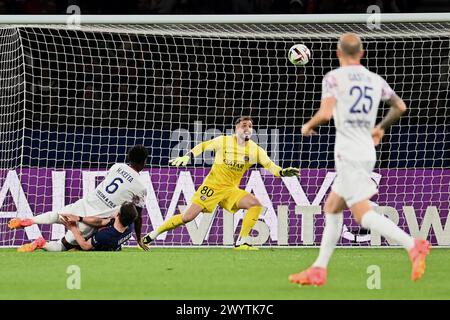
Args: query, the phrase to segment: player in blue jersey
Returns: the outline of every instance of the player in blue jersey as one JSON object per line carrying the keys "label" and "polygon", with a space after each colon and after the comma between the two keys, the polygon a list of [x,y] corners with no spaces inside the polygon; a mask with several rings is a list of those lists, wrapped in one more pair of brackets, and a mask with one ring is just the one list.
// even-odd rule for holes
{"label": "player in blue jersey", "polygon": [[124,243],[130,239],[133,225],[138,215],[136,207],[132,202],[124,202],[121,206],[117,215],[113,218],[108,218],[90,217],[82,218],[84,223],[98,229],[90,239],[84,239],[74,220],[78,220],[80,217],[68,215],[62,215],[64,224],[68,230],[72,231],[80,249],[88,251],[90,250],[97,251],[120,251],[123,243]]}

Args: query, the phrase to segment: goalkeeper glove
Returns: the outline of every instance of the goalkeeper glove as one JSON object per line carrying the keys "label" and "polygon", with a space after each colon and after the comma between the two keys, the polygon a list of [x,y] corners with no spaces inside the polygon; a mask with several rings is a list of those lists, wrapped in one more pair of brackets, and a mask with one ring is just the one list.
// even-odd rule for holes
{"label": "goalkeeper glove", "polygon": [[188,155],[184,155],[186,156],[178,157],[169,161],[170,164],[177,167],[182,166],[186,166],[189,161],[190,161],[190,156]]}
{"label": "goalkeeper glove", "polygon": [[282,169],[280,172],[280,176],[283,177],[299,176],[299,170],[298,168],[288,167],[290,168]]}

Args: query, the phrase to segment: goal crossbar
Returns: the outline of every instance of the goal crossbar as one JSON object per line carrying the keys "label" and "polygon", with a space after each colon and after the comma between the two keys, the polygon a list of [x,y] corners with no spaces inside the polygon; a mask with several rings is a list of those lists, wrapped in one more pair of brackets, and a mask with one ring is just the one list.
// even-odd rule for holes
{"label": "goal crossbar", "polygon": [[[241,24],[264,23],[278,24],[293,23],[364,23],[376,17],[379,18],[381,23],[428,22],[450,22],[450,13],[384,13],[377,16],[373,14],[313,14],[309,15],[303,14],[276,15],[272,14],[266,15],[79,15],[79,24],[176,24],[180,23],[187,24]],[[72,15],[0,15],[0,24],[66,24],[71,19]]]}

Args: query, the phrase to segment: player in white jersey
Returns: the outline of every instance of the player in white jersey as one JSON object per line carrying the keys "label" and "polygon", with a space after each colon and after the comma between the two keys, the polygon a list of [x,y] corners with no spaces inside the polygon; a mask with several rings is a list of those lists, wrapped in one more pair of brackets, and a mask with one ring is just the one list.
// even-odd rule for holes
{"label": "player in white jersey", "polygon": [[[343,222],[343,210],[349,208],[357,222],[366,229],[374,231],[399,243],[408,251],[412,265],[412,280],[420,279],[425,270],[425,259],[430,249],[429,241],[412,238],[386,217],[375,212],[368,201],[377,191],[377,186],[371,178],[376,159],[375,146],[379,144],[386,130],[401,117],[406,110],[406,105],[389,86],[383,78],[367,70],[360,62],[364,52],[360,38],[354,33],[343,34],[338,43],[337,54],[341,67],[326,74],[322,84],[322,97],[320,109],[302,128],[302,134],[307,137],[315,133],[314,128],[334,118],[336,130],[335,157],[336,177],[324,207],[325,215],[325,224],[318,258],[311,267],[302,272],[290,276],[289,281],[302,285],[322,285],[326,282],[328,262],[341,235]],[[390,111],[380,123],[375,125],[379,101],[385,101],[390,107]]]}
{"label": "player in white jersey", "polygon": [[[142,181],[139,172],[144,169],[148,155],[147,149],[141,145],[136,145],[128,152],[128,164],[124,163],[116,163],[109,169],[104,180],[97,186],[95,190],[87,194],[87,196],[71,204],[66,206],[57,212],[48,212],[34,217],[30,219],[25,219],[15,218],[9,221],[8,226],[12,229],[27,227],[33,224],[61,224],[62,222],[60,214],[70,214],[79,216],[79,220],[78,227],[83,237],[87,238],[92,235],[95,230],[92,226],[83,223],[83,217],[95,216],[101,218],[107,218],[114,217],[118,211],[122,203],[126,202],[130,202],[134,203],[138,211],[138,217],[135,222],[135,226],[136,240],[143,249],[148,249],[141,241],[142,216],[141,215],[142,209],[145,205],[146,187]],[[77,244],[74,235],[70,230],[66,234],[61,240],[44,243],[42,238],[38,239],[33,242],[39,247],[49,251],[63,251],[73,249]],[[33,246],[28,245],[20,247],[18,251],[34,251]]]}

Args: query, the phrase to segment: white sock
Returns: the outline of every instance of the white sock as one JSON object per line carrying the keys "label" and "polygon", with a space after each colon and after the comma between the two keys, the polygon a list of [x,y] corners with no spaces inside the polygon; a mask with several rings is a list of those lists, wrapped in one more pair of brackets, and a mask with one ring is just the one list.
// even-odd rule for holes
{"label": "white sock", "polygon": [[60,223],[59,218],[59,214],[56,212],[48,212],[36,216],[31,219],[36,224],[49,224]]}
{"label": "white sock", "polygon": [[55,241],[47,242],[43,248],[41,248],[47,251],[54,252],[67,251],[66,249],[60,240],[59,241]]}
{"label": "white sock", "polygon": [[371,210],[362,216],[361,224],[364,228],[375,231],[382,235],[382,236],[390,238],[401,244],[404,248],[408,250],[414,247],[414,239],[409,235],[398,227],[393,221],[384,216],[379,214],[372,210]]}
{"label": "white sock", "polygon": [[155,240],[158,235],[157,231],[155,230],[154,230],[149,233],[151,234],[149,234],[151,239],[154,240]]}
{"label": "white sock", "polygon": [[248,238],[250,237],[246,236],[248,237],[241,237],[239,236],[236,242],[236,246],[239,246],[245,243],[249,244],[249,240]]}
{"label": "white sock", "polygon": [[337,243],[341,236],[342,231],[343,219],[343,212],[335,214],[325,213],[326,220],[322,238],[321,243],[319,255],[316,260],[313,264],[314,267],[319,267],[326,268]]}

